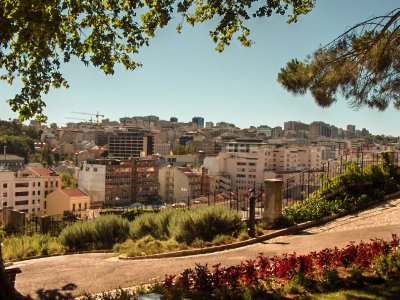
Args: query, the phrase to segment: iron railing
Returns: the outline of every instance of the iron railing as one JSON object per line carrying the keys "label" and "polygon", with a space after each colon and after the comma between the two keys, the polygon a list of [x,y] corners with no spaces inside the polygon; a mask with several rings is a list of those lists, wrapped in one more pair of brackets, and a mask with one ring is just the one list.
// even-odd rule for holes
{"label": "iron railing", "polygon": [[[288,178],[284,179],[284,186],[282,191],[283,207],[291,205],[299,201],[306,199],[309,195],[323,187],[327,183],[326,178],[332,178],[345,172],[348,165],[352,162],[357,164],[362,170],[373,164],[382,164],[382,153],[365,153],[361,152],[361,153],[343,155],[334,160],[331,160],[321,165],[320,167],[306,170]],[[399,152],[393,152],[393,163],[398,166],[399,164]]]}

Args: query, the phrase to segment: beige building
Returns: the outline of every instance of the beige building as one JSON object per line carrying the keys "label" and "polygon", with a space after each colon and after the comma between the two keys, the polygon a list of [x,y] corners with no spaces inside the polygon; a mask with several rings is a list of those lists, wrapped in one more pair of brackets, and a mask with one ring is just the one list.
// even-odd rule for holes
{"label": "beige building", "polygon": [[86,210],[90,209],[90,197],[88,194],[77,188],[72,188],[70,189],[60,189],[56,190],[48,195],[46,199],[42,203],[42,212],[47,215],[52,216],[62,215],[64,211],[70,211],[82,218],[86,214]]}
{"label": "beige building", "polygon": [[188,198],[192,199],[200,196],[201,190],[201,178],[200,174],[192,172],[189,168],[179,167],[167,166],[159,169],[159,195],[164,201],[168,203],[172,203],[187,202]]}
{"label": "beige building", "polygon": [[47,197],[47,195],[56,190],[61,188],[61,177],[52,168],[34,167],[28,167],[21,172],[0,171],[0,203],[2,207],[10,206],[16,210],[27,213],[38,213],[41,209],[41,204]]}
{"label": "beige building", "polygon": [[[230,179],[230,183],[231,188],[237,188],[241,190],[247,190],[261,184],[267,178],[266,173],[270,171],[277,172],[299,172],[307,169],[319,167],[329,159],[336,157],[336,152],[332,153],[331,149],[323,146],[315,147],[294,147],[280,148],[272,146],[257,147],[257,151],[243,152],[239,151],[229,152],[222,152],[216,157],[206,157],[204,161],[204,166],[208,175],[216,175],[220,178],[216,181],[223,184],[229,186],[228,182],[222,182],[222,180]],[[222,188],[222,184],[218,184]]]}

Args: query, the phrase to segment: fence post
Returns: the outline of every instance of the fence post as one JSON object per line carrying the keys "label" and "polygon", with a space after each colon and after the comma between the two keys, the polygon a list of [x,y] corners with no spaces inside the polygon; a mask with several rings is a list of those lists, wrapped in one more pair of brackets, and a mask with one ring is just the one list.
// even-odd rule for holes
{"label": "fence post", "polygon": [[47,234],[49,230],[49,217],[47,216],[42,216],[40,219],[40,230],[41,234]]}
{"label": "fence post", "polygon": [[248,192],[250,192],[249,203],[249,229],[248,229],[250,238],[251,237],[255,237],[255,201],[256,203],[255,191],[256,190],[252,189]]}
{"label": "fence post", "polygon": [[239,211],[239,189],[237,186],[236,193],[236,203],[237,201],[236,205],[237,203],[236,209],[237,207],[237,211]]}
{"label": "fence post", "polygon": [[268,179],[264,181],[265,185],[265,196],[266,194],[264,205],[264,212],[263,217],[270,226],[274,226],[282,217],[282,195],[283,181],[279,179]]}
{"label": "fence post", "polygon": [[232,208],[232,191],[233,190],[229,189],[229,206],[231,210]]}
{"label": "fence post", "polygon": [[187,201],[187,206],[190,207],[190,196],[188,196]]}

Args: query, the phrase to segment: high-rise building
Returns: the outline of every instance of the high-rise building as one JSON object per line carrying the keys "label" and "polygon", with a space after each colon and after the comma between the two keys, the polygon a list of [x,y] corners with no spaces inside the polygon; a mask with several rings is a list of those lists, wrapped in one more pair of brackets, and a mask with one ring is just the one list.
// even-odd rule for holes
{"label": "high-rise building", "polygon": [[192,119],[192,123],[198,128],[204,128],[204,118],[202,117],[193,117]]}
{"label": "high-rise building", "polygon": [[136,158],[153,154],[154,142],[154,137],[147,131],[140,130],[136,128],[125,128],[125,130],[121,130],[114,133],[108,136],[109,153],[112,158],[117,159],[125,160],[131,158],[131,157]]}
{"label": "high-rise building", "polygon": [[309,138],[314,139],[318,137],[330,137],[331,135],[331,129],[330,125],[320,121],[315,121],[310,124],[309,137]]}

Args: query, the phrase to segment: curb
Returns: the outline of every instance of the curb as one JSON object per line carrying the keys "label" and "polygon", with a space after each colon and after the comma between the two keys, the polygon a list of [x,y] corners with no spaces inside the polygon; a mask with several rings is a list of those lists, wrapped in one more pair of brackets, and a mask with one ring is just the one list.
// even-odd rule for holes
{"label": "curb", "polygon": [[326,223],[335,219],[343,216],[345,213],[334,214],[336,215],[327,216],[317,220],[309,221],[299,224],[283,229],[276,230],[275,232],[269,233],[259,237],[254,238],[244,241],[234,243],[226,245],[216,246],[209,247],[200,249],[186,250],[174,252],[164,253],[142,256],[126,257],[128,256],[122,255],[118,256],[118,260],[132,260],[155,259],[168,258],[188,256],[195,255],[206,254],[228,250],[239,248],[253,244],[265,241],[276,237],[293,234],[306,229],[322,224]]}
{"label": "curb", "polygon": [[91,251],[85,251],[69,252],[64,253],[66,254],[55,253],[57,254],[46,255],[34,256],[28,257],[24,257],[19,259],[15,259],[7,260],[6,264],[7,263],[13,263],[36,259],[53,257],[62,256],[66,256],[80,254],[91,254],[102,253],[106,254],[110,253],[116,253],[111,250],[95,250]]}

